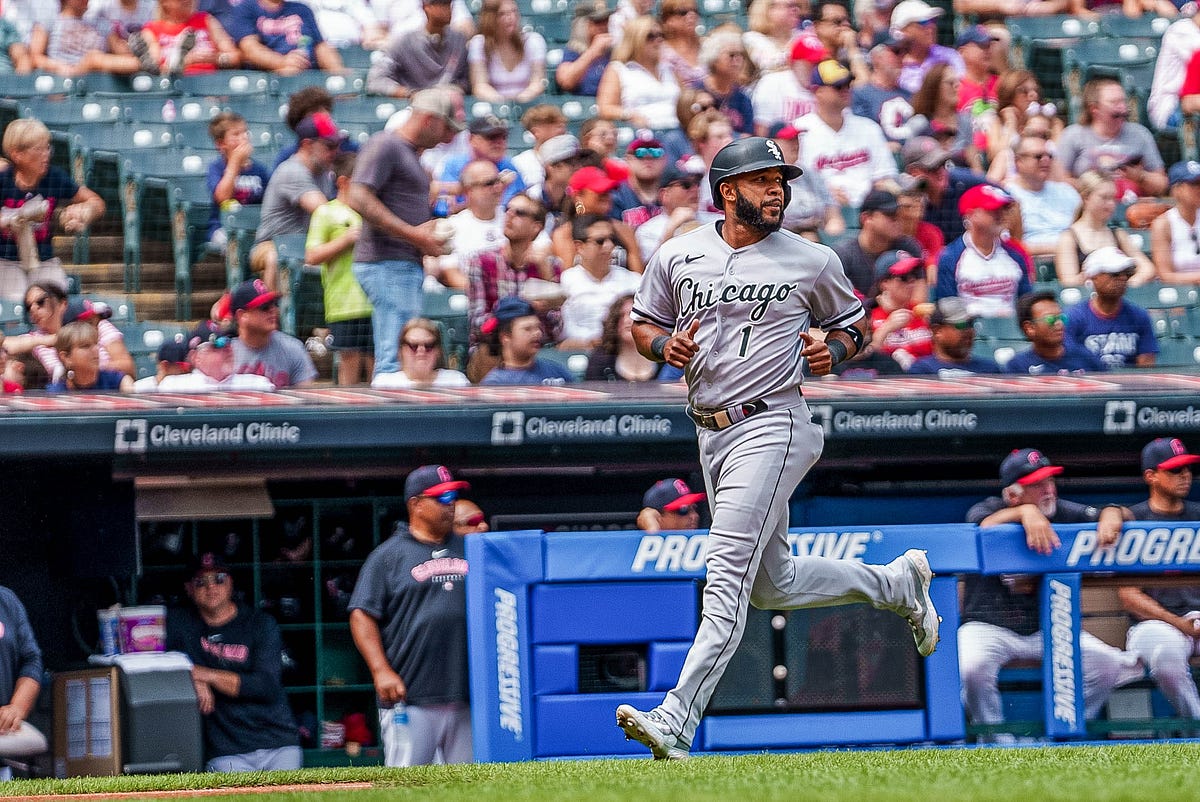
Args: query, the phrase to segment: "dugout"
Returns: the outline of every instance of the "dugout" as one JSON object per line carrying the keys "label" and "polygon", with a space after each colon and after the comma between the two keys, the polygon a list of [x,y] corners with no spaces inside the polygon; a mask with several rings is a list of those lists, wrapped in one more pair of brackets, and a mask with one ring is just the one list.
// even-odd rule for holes
{"label": "dugout", "polygon": [[[498,528],[563,531],[628,530],[647,486],[671,474],[700,487],[693,426],[684,414],[682,387],[585,385],[556,388],[468,388],[450,391],[381,391],[331,388],[205,396],[0,397],[0,449],[11,468],[1,491],[0,542],[10,557],[0,568],[0,578],[26,601],[49,668],[80,668],[96,641],[94,609],[112,604],[173,600],[189,555],[234,542],[235,580],[249,602],[265,606],[280,619],[295,667],[286,678],[294,710],[315,722],[369,708],[372,689],[352,647],[341,606],[361,559],[403,513],[400,485],[408,470],[427,462],[445,463],[473,484],[472,494]],[[871,382],[821,381],[805,386],[806,396],[826,436],[825,456],[792,501],[794,527],[874,526],[956,521],[976,499],[994,492],[999,458],[1016,446],[1038,446],[1065,467],[1063,497],[1133,501],[1144,494],[1136,468],[1138,451],[1150,437],[1176,433],[1190,443],[1200,419],[1193,409],[1198,377],[1139,373],[1090,378],[971,377],[953,381],[901,378]],[[802,638],[794,625],[778,630],[762,620],[759,661],[787,658]],[[650,657],[637,652],[592,662],[593,681],[625,682]],[[727,698],[729,711],[743,710],[777,686],[758,679],[759,685]],[[296,540],[309,540],[309,550],[294,559],[277,559]],[[305,755],[309,763],[345,760],[315,747]],[[796,698],[810,703],[819,693],[798,688]]]}

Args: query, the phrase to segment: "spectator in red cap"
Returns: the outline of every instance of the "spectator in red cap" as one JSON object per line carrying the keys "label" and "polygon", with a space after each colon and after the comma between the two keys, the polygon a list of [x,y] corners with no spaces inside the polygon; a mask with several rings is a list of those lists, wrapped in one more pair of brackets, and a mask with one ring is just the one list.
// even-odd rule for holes
{"label": "spectator in red cap", "polygon": [[684,480],[677,478],[667,478],[655,483],[643,496],[643,508],[638,515],[637,522],[638,528],[651,533],[662,531],[682,531],[698,529],[700,520],[700,503],[705,501],[708,496],[704,492],[693,492]]}
{"label": "spectator in red cap", "polygon": [[453,532],[456,501],[469,484],[456,478],[444,465],[423,465],[410,473],[404,484],[408,522],[397,522],[394,533],[370,554],[362,568],[349,603],[351,635],[372,676],[379,706],[378,716],[386,766],[397,767],[431,764],[438,756],[447,764],[471,762],[473,756],[469,702],[465,582],[468,570],[462,537]]}
{"label": "spectator in red cap", "polygon": [[936,297],[940,299],[956,296],[963,299],[972,315],[983,317],[1002,317],[1015,315],[1015,298],[1032,290],[1030,278],[1032,265],[1027,255],[1001,235],[1003,228],[1003,215],[1015,202],[1007,192],[995,186],[984,184],[968,189],[959,200],[959,208],[966,230],[963,236],[947,245],[938,263]]}
{"label": "spectator in red cap", "polygon": [[748,15],[748,31],[742,36],[750,59],[758,71],[764,74],[786,69],[789,63],[790,50],[793,40],[800,25],[802,6],[801,0],[754,0],[750,3]]}
{"label": "spectator in red cap", "polygon": [[[789,55],[789,68],[764,75],[755,87],[752,98],[756,134],[765,136],[772,125],[779,123],[790,123],[811,112],[815,105],[815,96],[811,90],[812,72],[814,66],[828,57],[825,49],[813,35],[803,34],[794,40]],[[774,0],[759,0],[759,2],[771,2]]]}
{"label": "spectator in red cap", "polygon": [[295,128],[298,140],[297,152],[274,169],[263,196],[261,219],[249,257],[251,269],[261,274],[268,287],[278,288],[278,258],[273,239],[284,234],[307,234],[312,213],[336,194],[331,168],[333,160],[344,138],[335,121],[325,112],[316,112],[302,119]]}
{"label": "spectator in red cap", "polygon": [[891,250],[880,255],[875,263],[875,293],[867,305],[872,323],[872,336],[870,348],[891,358],[906,371],[918,359],[932,355],[933,349],[933,336],[928,320],[917,313],[925,292],[924,266],[920,257],[904,250]]}
{"label": "spectator in red cap", "polygon": [[[568,184],[566,204],[561,221],[554,231],[551,238],[555,255],[565,264],[574,264],[576,255],[572,233],[572,222],[580,216],[591,215],[612,218],[613,192],[628,175],[622,164],[610,161],[602,168],[589,165],[581,168],[573,174]],[[614,220],[614,233],[618,244],[624,249],[623,266],[639,275],[644,269],[644,262],[631,227],[622,221]]]}
{"label": "spectator in red cap", "polygon": [[276,388],[265,376],[235,372],[234,333],[230,329],[210,321],[202,321],[182,343],[184,359],[188,367],[188,372],[165,376],[158,382],[157,391],[186,393],[220,391],[251,391],[270,392]]}
{"label": "spectator in red cap", "polygon": [[[1180,717],[1200,720],[1200,694],[1191,673],[1189,661],[1200,654],[1200,584],[1156,587],[1123,586],[1118,592],[1123,608],[1139,621],[1127,632],[1127,648],[1141,658],[1160,689]],[[1188,499],[1193,479],[1193,466],[1200,461],[1200,455],[1191,454],[1180,439],[1163,437],[1152,440],[1141,451],[1142,476],[1149,489],[1149,498],[1129,508],[1135,521],[1190,522],[1200,521],[1200,504]]]}
{"label": "spectator in red cap", "polygon": [[632,139],[626,148],[624,162],[628,169],[628,181],[623,182],[616,187],[613,194],[613,209],[616,216],[635,230],[647,221],[661,213],[662,209],[658,199],[660,180],[668,164],[665,147],[646,130]]}
{"label": "spectator in red cap", "polygon": [[[1041,660],[1043,656],[1039,596],[1034,578],[1022,575],[972,575],[963,578],[962,624],[958,632],[959,657],[963,704],[971,723],[995,726],[1005,721],[997,681],[999,668],[1011,660]],[[1008,524],[1021,524],[1030,551],[1047,556],[1061,545],[1052,523],[1094,523],[1100,549],[1116,544],[1124,521],[1131,519],[1129,510],[1115,504],[1100,508],[1058,498],[1054,477],[1064,472],[1037,449],[1026,448],[1012,451],[1000,464],[1001,495],[989,497],[970,508],[965,519],[983,529]],[[1085,631],[1080,633],[1085,713],[1089,720],[1096,716],[1114,688],[1143,678],[1143,670],[1136,655],[1118,650]],[[1015,741],[1011,735],[997,734],[996,741]]]}
{"label": "spectator in red cap", "polygon": [[231,307],[238,334],[234,343],[235,371],[241,374],[254,374],[267,377],[276,388],[301,386],[309,384],[317,378],[317,371],[305,347],[298,339],[278,330],[279,316],[278,300],[281,293],[272,291],[260,278],[239,284],[231,293]]}

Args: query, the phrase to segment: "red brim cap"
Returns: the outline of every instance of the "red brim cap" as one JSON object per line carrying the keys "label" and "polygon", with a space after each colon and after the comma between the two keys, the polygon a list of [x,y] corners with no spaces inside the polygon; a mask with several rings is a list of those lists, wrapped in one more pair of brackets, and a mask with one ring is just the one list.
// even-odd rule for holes
{"label": "red brim cap", "polygon": [[888,270],[889,274],[895,276],[899,276],[906,275],[922,265],[921,259],[912,256],[911,258],[903,259],[892,265]]}
{"label": "red brim cap", "polygon": [[243,309],[254,309],[280,298],[283,293],[275,292],[270,292],[258,296],[244,306]]}
{"label": "red brim cap", "polygon": [[470,486],[468,482],[460,480],[445,482],[430,487],[425,490],[422,495],[429,497],[436,497],[447,492],[468,489]]}
{"label": "red brim cap", "polygon": [[1162,470],[1171,470],[1200,462],[1200,455],[1186,454],[1182,454],[1166,460],[1158,464],[1157,469]]}
{"label": "red brim cap", "polygon": [[1064,472],[1064,468],[1060,466],[1044,466],[1018,479],[1017,483],[1023,486],[1026,486],[1040,482],[1047,478],[1059,475]]}
{"label": "red brim cap", "polygon": [[664,506],[664,511],[669,511],[673,512],[684,506],[688,506],[706,499],[706,493],[701,492],[697,493],[686,494]]}

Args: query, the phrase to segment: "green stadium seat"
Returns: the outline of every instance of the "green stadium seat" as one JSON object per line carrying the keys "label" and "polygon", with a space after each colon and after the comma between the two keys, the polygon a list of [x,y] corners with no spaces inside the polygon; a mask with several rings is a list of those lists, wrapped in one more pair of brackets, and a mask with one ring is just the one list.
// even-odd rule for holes
{"label": "green stadium seat", "polygon": [[172,253],[175,270],[176,318],[180,320],[190,319],[192,315],[192,266],[204,250],[207,237],[207,229],[212,208],[211,195],[208,189],[206,176],[201,174],[180,176],[171,180],[167,188],[168,213],[171,224]]}
{"label": "green stadium seat", "polygon": [[1015,318],[1016,317],[982,317],[976,319],[975,326],[977,339],[985,340],[993,343],[1004,342],[1010,343],[1015,342],[1023,344],[1026,340]]}
{"label": "green stadium seat", "polygon": [[176,183],[204,177],[209,155],[186,149],[175,148],[153,152],[123,152],[119,160],[118,176],[122,208],[126,279],[125,288],[127,292],[140,292],[141,274],[141,239],[147,236],[169,242],[172,234],[172,222],[169,211],[169,191]]}
{"label": "green stadium seat", "polygon": [[234,71],[222,70],[216,72],[182,76],[175,79],[175,89],[180,95],[221,99],[234,97],[265,97],[273,92],[273,77],[271,73],[252,70],[240,70]]}
{"label": "green stadium seat", "polygon": [[121,76],[97,72],[92,72],[79,77],[76,86],[80,94],[87,96],[122,96],[135,95],[167,97],[176,93],[173,82],[169,77],[140,73],[130,76]]}
{"label": "green stadium seat", "polygon": [[245,280],[249,273],[249,254],[261,217],[261,204],[238,205],[236,209],[224,211],[220,215],[223,227],[227,235],[226,260],[227,286],[232,287]]}
{"label": "green stadium seat", "polygon": [[[300,233],[280,236],[274,239],[278,255],[280,289],[283,294],[280,300],[280,329],[294,336],[300,336],[297,332],[304,329],[299,325],[303,319],[300,314],[301,302],[306,296],[311,298],[313,284],[320,288],[320,275],[319,268],[308,268],[304,260],[306,233]],[[323,311],[317,317],[323,323]],[[304,316],[311,322],[313,315]],[[323,296],[321,302],[323,310]]]}
{"label": "green stadium seat", "polygon": [[380,131],[395,112],[407,107],[407,102],[394,99],[369,97],[365,98],[337,98],[335,102],[332,115],[339,125],[358,124],[377,125]]}
{"label": "green stadium seat", "polygon": [[538,358],[560,365],[570,371],[574,376],[576,380],[582,381],[586,373],[589,360],[589,350],[561,350],[553,346],[546,346],[539,351]]}
{"label": "green stadium seat", "polygon": [[1148,39],[1160,40],[1167,29],[1174,20],[1153,14],[1149,14],[1133,18],[1127,17],[1121,13],[1107,13],[1100,16],[1099,23],[1101,33],[1106,36],[1124,39]]}
{"label": "green stadium seat", "polygon": [[441,291],[426,291],[423,296],[422,316],[434,321],[441,327],[443,334],[444,352],[449,362],[460,366],[466,365],[469,343],[469,335],[468,298],[463,292],[447,290]]}
{"label": "green stadium seat", "polygon": [[378,51],[371,51],[364,48],[360,45],[346,45],[339,49],[339,53],[345,67],[357,70],[368,70],[372,64],[374,59],[373,53]]}
{"label": "green stadium seat", "polygon": [[1189,338],[1168,338],[1159,340],[1159,353],[1155,363],[1157,367],[1178,369],[1183,368],[1200,369],[1200,340]]}
{"label": "green stadium seat", "polygon": [[138,379],[154,375],[157,369],[157,350],[161,344],[177,336],[186,337],[189,329],[183,324],[171,324],[127,322],[117,325],[124,335],[126,347],[135,361]]}
{"label": "green stadium seat", "polygon": [[1068,48],[1077,47],[1081,41],[1099,36],[1099,24],[1095,21],[1085,21],[1069,15],[1054,15],[1046,17],[1031,17],[1011,18],[1008,23],[1012,38],[1012,61],[1015,67],[1027,69],[1034,73],[1041,85],[1043,97],[1059,104],[1065,103],[1067,95],[1062,83],[1063,63],[1063,51]]}
{"label": "green stadium seat", "polygon": [[123,119],[123,104],[115,99],[91,98],[74,98],[52,99],[38,97],[25,99],[20,102],[18,111],[19,117],[36,118],[52,129],[84,122],[115,122]]}
{"label": "green stadium seat", "polygon": [[362,70],[352,70],[346,73],[333,73],[320,70],[310,70],[291,76],[273,76],[272,92],[282,100],[300,89],[315,85],[323,86],[333,97],[348,96],[361,96],[365,89],[366,79],[366,69]]}
{"label": "green stadium seat", "polygon": [[1062,82],[1073,110],[1080,105],[1083,85],[1093,77],[1106,76],[1122,80],[1126,71],[1135,66],[1148,66],[1152,72],[1158,51],[1157,46],[1116,39],[1094,38],[1084,40],[1062,51],[1063,67]]}

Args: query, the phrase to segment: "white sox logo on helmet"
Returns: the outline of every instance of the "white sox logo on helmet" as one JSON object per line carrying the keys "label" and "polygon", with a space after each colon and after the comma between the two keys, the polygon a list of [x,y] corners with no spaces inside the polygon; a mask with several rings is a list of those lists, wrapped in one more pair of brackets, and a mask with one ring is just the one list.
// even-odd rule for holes
{"label": "white sox logo on helmet", "polygon": [[780,149],[776,142],[771,139],[767,139],[765,143],[767,149],[774,157],[780,161],[783,161],[783,157]]}

